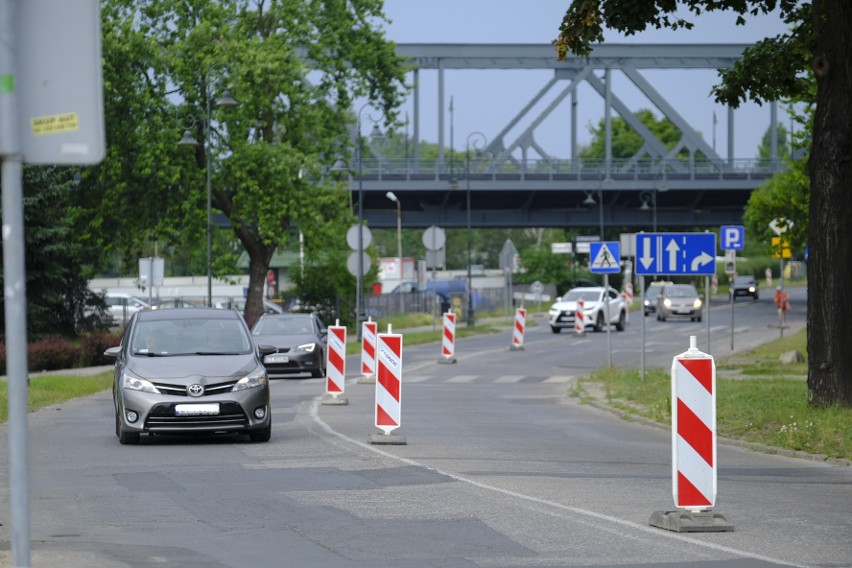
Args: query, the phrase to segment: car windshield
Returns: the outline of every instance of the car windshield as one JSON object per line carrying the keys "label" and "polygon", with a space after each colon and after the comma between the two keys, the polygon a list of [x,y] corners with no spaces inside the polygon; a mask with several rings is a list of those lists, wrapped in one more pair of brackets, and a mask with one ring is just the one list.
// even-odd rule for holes
{"label": "car windshield", "polygon": [[259,320],[252,331],[252,335],[259,335],[263,334],[272,335],[285,335],[310,334],[315,332],[315,327],[312,318],[308,317],[288,317],[265,317]]}
{"label": "car windshield", "polygon": [[657,297],[660,293],[663,287],[661,286],[654,286],[649,288],[648,288],[645,293],[647,298],[652,299]]}
{"label": "car windshield", "polygon": [[754,281],[755,280],[751,277],[735,277],[734,282],[733,280],[734,285],[751,285]]}
{"label": "car windshield", "polygon": [[246,354],[252,352],[252,343],[241,322],[236,320],[190,318],[192,319],[177,319],[140,321],[135,327],[131,344],[132,354],[143,356],[169,356],[203,354],[223,355],[234,354]]}
{"label": "car windshield", "polygon": [[675,285],[669,287],[666,293],[667,297],[678,298],[689,298],[697,296],[697,292],[694,287],[687,285]]}
{"label": "car windshield", "polygon": [[585,302],[590,301],[599,301],[600,297],[600,291],[596,290],[571,290],[563,299],[563,301],[575,301],[581,300]]}

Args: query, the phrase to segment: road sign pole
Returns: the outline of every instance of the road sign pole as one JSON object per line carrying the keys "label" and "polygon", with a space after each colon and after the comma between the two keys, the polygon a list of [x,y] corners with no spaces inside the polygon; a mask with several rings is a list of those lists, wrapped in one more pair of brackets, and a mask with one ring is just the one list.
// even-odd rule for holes
{"label": "road sign pole", "polygon": [[604,273],[604,294],[606,321],[607,343],[607,364],[608,368],[612,368],[612,351],[610,322],[611,322],[610,304],[609,285],[608,274]]}
{"label": "road sign pole", "polygon": [[639,276],[640,290],[640,298],[642,313],[641,340],[642,345],[641,354],[641,380],[643,384],[645,382],[646,370],[645,345],[646,345],[646,320],[644,303],[645,299],[645,276]]}
{"label": "road sign pole", "polygon": [[707,353],[711,353],[711,344],[710,321],[710,277],[705,275],[705,287],[706,309],[706,320],[707,342]]}

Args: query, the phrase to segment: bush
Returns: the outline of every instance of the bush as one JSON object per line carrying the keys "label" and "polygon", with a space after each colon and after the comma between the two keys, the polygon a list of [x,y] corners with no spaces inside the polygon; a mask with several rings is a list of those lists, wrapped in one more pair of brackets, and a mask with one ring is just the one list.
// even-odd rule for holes
{"label": "bush", "polygon": [[121,340],[121,334],[116,332],[97,331],[99,332],[93,332],[82,337],[79,347],[79,366],[84,367],[104,365],[112,364],[115,361],[104,356],[103,353],[107,348],[119,345]]}
{"label": "bush", "polygon": [[[107,348],[118,345],[121,339],[121,333],[99,331],[84,335],[78,343],[58,336],[47,337],[30,343],[28,347],[28,370],[32,372],[104,365],[113,364],[112,360],[105,357],[103,353]],[[7,354],[5,342],[0,342],[0,375],[7,375],[6,365]]]}
{"label": "bush", "polygon": [[79,350],[74,343],[64,338],[52,336],[30,343],[28,349],[29,371],[37,371],[72,368],[76,366],[79,359]]}

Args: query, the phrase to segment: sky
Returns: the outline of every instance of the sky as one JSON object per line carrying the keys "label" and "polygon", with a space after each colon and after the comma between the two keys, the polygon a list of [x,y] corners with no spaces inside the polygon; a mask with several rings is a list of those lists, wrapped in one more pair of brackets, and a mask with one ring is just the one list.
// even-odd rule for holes
{"label": "sky", "polygon": [[[570,0],[385,0],[385,13],[390,21],[385,27],[387,38],[397,43],[525,43],[549,44],[556,36]],[[462,151],[471,132],[482,132],[490,142],[541,88],[551,76],[551,71],[461,71],[445,70],[445,105],[453,98],[453,147]],[[712,147],[714,138],[718,155],[727,157],[727,107],[713,103],[710,88],[719,81],[715,71],[677,70],[641,70],[644,76]],[[651,30],[629,37],[607,31],[606,41],[612,43],[750,43],[785,32],[786,28],[777,14],[749,19],[746,26],[734,26],[735,16],[724,12],[689,17],[697,25],[690,31]],[[757,157],[759,145],[770,123],[770,107],[747,103],[734,112],[734,158],[748,159]],[[570,158],[570,111],[566,103],[536,130],[536,139],[552,157]],[[421,89],[421,140],[437,141],[437,71],[425,71],[420,73]],[[585,85],[578,92],[578,144],[590,142],[589,125],[598,123],[604,115],[604,100]],[[633,111],[650,108],[662,116],[638,90],[614,72],[613,92]],[[445,143],[450,144],[450,113],[445,115]],[[401,119],[407,111],[413,117],[411,96],[401,110]],[[790,125],[783,107],[779,107],[778,120]],[[714,136],[714,112],[717,119]]]}

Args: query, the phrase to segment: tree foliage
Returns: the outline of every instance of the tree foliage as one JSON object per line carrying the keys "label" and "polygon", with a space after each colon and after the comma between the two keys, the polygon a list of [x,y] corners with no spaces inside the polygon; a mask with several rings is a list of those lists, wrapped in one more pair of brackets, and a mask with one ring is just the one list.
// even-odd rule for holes
{"label": "tree foliage", "polygon": [[[588,55],[594,42],[602,41],[604,27],[631,35],[649,28],[691,29],[694,25],[689,19],[706,11],[729,11],[737,14],[737,25],[745,25],[749,16],[777,11],[790,31],[763,40],[745,50],[742,58],[731,68],[720,71],[721,82],[712,90],[717,102],[736,107],[746,99],[758,102],[786,99],[816,104],[808,163],[810,189],[808,209],[809,283],[808,303],[809,399],[812,404],[852,406],[852,354],[845,339],[852,334],[852,298],[848,293],[848,283],[852,274],[852,234],[847,217],[852,205],[852,69],[848,64],[852,43],[852,5],[846,0],[818,0],[811,3],[788,0],[675,0],[668,2],[653,0],[575,0],[567,10],[554,43],[559,58]],[[792,184],[775,182],[777,190],[788,189]],[[815,80],[815,92],[810,73]]]}
{"label": "tree foliage", "polygon": [[[83,238],[106,251],[117,250],[131,257],[154,239],[205,249],[207,180],[209,174],[213,209],[225,213],[235,237],[248,253],[250,283],[245,315],[250,322],[260,314],[262,288],[272,254],[297,226],[305,236],[306,254],[346,245],[339,228],[349,226],[349,197],[342,184],[326,171],[338,155],[345,155],[350,144],[353,100],[369,100],[391,123],[403,92],[404,69],[393,47],[377,26],[383,19],[379,0],[293,2],[280,0],[106,0],[102,11],[105,92],[109,152],[79,203],[79,218],[89,217]],[[198,142],[193,151],[176,146],[185,128]],[[221,109],[217,103],[226,90],[239,104]]]}
{"label": "tree foliage", "polygon": [[[23,186],[28,336],[37,338],[49,334],[73,337],[85,332],[103,328],[106,320],[103,300],[87,288],[87,268],[94,254],[79,243],[74,234],[74,228],[65,212],[77,188],[78,173],[73,168],[63,167],[25,165],[23,169]],[[0,296],[0,309],[5,300]],[[0,282],[4,276],[0,270]]]}
{"label": "tree foliage", "polygon": [[[644,145],[644,140],[622,117],[616,117],[611,120],[612,157],[616,159],[625,159],[634,157],[641,151]],[[641,109],[634,114],[657,138],[666,148],[671,149],[680,141],[682,134],[668,118],[658,119],[651,110]],[[601,119],[597,126],[590,125],[589,130],[592,135],[592,139],[589,145],[581,149],[578,155],[582,158],[589,158],[604,159],[606,139],[605,134],[605,120]]]}

